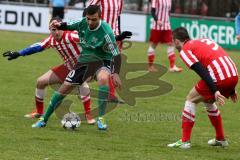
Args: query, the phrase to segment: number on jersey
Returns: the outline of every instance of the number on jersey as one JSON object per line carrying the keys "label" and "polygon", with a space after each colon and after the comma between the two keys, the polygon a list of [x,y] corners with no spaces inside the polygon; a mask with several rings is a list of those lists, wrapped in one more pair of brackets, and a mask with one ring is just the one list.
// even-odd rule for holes
{"label": "number on jersey", "polygon": [[218,50],[219,46],[219,45],[213,41],[209,39],[201,39],[201,42],[206,43],[204,44],[210,45],[214,44],[214,47],[211,49],[215,51]]}

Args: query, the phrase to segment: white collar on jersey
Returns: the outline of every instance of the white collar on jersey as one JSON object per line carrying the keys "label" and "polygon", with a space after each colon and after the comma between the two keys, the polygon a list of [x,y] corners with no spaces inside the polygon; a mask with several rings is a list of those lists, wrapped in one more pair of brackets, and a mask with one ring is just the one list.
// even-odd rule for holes
{"label": "white collar on jersey", "polygon": [[100,20],[99,24],[96,28],[92,30],[88,27],[90,31],[96,31],[100,28],[101,24],[102,21]]}

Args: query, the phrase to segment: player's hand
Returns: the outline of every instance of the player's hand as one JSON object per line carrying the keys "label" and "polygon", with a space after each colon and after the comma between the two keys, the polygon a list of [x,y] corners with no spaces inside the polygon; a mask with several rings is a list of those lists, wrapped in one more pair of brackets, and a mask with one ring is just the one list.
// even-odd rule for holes
{"label": "player's hand", "polygon": [[216,100],[220,106],[223,106],[225,103],[225,97],[218,91],[216,91],[214,95]]}
{"label": "player's hand", "polygon": [[117,73],[113,73],[112,76],[113,83],[115,87],[120,89],[121,91],[122,84],[121,80],[118,74]]}
{"label": "player's hand", "polygon": [[163,22],[159,20],[158,19],[157,24],[160,26],[164,25],[163,24]]}
{"label": "player's hand", "polygon": [[131,38],[132,34],[132,32],[130,31],[123,31],[120,35],[116,36],[116,41],[122,41],[127,38],[127,39]]}
{"label": "player's hand", "polygon": [[8,51],[3,53],[3,57],[7,57],[9,59],[7,60],[12,60],[18,58],[20,56],[19,52],[13,51]]}
{"label": "player's hand", "polygon": [[127,39],[131,38],[132,34],[132,32],[130,31],[123,31],[121,34],[124,39],[127,38]]}
{"label": "player's hand", "polygon": [[61,23],[61,22],[56,21],[58,20],[54,20],[50,23],[50,27],[60,27]]}
{"label": "player's hand", "polygon": [[238,35],[236,36],[237,40],[239,40],[240,42],[240,35]]}
{"label": "player's hand", "polygon": [[235,103],[237,102],[238,98],[237,92],[235,90],[234,94],[230,95],[231,100]]}

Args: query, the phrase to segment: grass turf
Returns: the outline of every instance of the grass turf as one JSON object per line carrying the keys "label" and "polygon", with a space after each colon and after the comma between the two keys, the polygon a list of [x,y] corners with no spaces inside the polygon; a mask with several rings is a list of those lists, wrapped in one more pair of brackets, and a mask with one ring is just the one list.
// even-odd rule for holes
{"label": "grass turf", "polygon": [[[106,115],[109,128],[108,132],[101,132],[97,130],[96,126],[90,126],[83,122],[79,129],[73,132],[67,131],[61,127],[59,119],[53,114],[46,128],[42,129],[32,129],[30,125],[37,120],[24,119],[23,115],[31,110],[34,106],[34,98],[35,86],[37,78],[48,70],[53,66],[62,62],[54,50],[51,49],[41,53],[11,61],[0,58],[0,121],[1,125],[0,130],[0,160],[60,160],[85,159],[89,160],[94,159],[123,159],[180,160],[184,159],[189,160],[210,160],[214,159],[223,160],[234,160],[240,158],[239,149],[239,102],[235,104],[227,102],[226,105],[220,108],[222,114],[226,137],[231,145],[227,148],[209,147],[206,142],[215,135],[202,105],[198,105],[196,119],[196,123],[192,135],[192,146],[191,150],[171,149],[165,146],[179,139],[181,135],[181,123],[180,114],[184,104],[185,98],[188,92],[199,78],[192,72],[187,69],[178,57],[177,64],[185,69],[181,74],[169,73],[164,74],[160,79],[171,84],[173,88],[171,91],[163,95],[152,97],[148,94],[145,98],[136,98],[136,102],[135,106],[123,105]],[[42,39],[47,35],[1,31],[1,36],[0,41],[1,47],[0,52],[2,53],[7,50],[18,50]],[[133,43],[131,48],[124,51],[128,57],[127,63],[146,63],[146,51],[148,47],[148,43]],[[157,49],[156,62],[168,66],[166,51],[166,46],[161,46]],[[76,96],[69,96],[67,99],[73,100],[73,109],[77,112],[82,111],[82,106],[78,101]],[[137,86],[131,90],[142,90],[151,89],[152,79],[147,79],[145,86]],[[236,51],[229,51],[232,58],[236,63],[239,69],[240,64],[240,54]],[[130,83],[129,79],[135,77],[145,74],[147,72],[132,72],[127,75],[126,83]],[[53,90],[49,88],[45,99],[46,106]],[[147,64],[141,64],[140,68],[146,68]],[[143,81],[141,77],[138,77],[137,82]],[[129,93],[128,97],[133,98],[135,97]],[[97,105],[94,99],[93,105]]]}

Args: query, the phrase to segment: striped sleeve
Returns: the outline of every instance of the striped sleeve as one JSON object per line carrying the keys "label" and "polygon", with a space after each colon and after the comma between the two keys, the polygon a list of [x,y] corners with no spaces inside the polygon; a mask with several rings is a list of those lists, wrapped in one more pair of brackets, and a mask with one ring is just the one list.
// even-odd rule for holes
{"label": "striped sleeve", "polygon": [[74,31],[73,33],[72,31],[70,35],[72,39],[75,43],[79,43],[80,41],[79,37],[78,32]]}
{"label": "striped sleeve", "polygon": [[199,62],[199,61],[196,56],[191,52],[193,51],[187,50],[181,50],[180,55],[180,56],[183,61],[189,68],[194,64],[198,62]]}
{"label": "striped sleeve", "polygon": [[100,5],[101,1],[102,0],[89,0],[88,4],[87,5],[87,6],[92,5]]}
{"label": "striped sleeve", "polygon": [[45,49],[46,48],[50,48],[51,46],[50,41],[51,43],[52,36],[49,36],[49,37],[40,42],[41,47]]}
{"label": "striped sleeve", "polygon": [[157,0],[152,0],[151,3],[151,8],[156,8],[156,6]]}
{"label": "striped sleeve", "polygon": [[119,54],[118,48],[115,40],[113,37],[114,37],[112,34],[112,36],[108,34],[106,34],[104,38],[105,40],[106,51],[112,53],[113,56],[115,56]]}
{"label": "striped sleeve", "polygon": [[124,3],[124,0],[120,0],[119,9],[119,16],[122,12]]}

